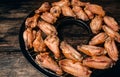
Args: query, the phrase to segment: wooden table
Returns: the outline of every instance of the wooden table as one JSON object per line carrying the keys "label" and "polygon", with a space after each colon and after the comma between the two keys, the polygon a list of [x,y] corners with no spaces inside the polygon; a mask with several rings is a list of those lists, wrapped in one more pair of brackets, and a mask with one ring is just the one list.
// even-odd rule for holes
{"label": "wooden table", "polygon": [[[43,0],[4,0],[2,1],[0,0],[0,77],[45,77],[45,75],[40,72],[33,67],[25,58],[21,52],[19,45],[18,37],[20,28],[23,21],[30,12],[35,9],[38,8],[43,1]],[[119,0],[87,0],[90,1],[93,3],[96,3],[102,5],[106,11],[112,14],[112,16],[116,18],[119,23],[120,23],[120,4]],[[46,1],[51,1],[49,0],[44,0]]]}

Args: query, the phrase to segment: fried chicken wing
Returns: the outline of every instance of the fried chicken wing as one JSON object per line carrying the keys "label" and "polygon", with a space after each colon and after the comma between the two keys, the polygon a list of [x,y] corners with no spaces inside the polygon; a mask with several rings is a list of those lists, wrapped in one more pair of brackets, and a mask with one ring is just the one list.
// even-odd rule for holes
{"label": "fried chicken wing", "polygon": [[87,15],[86,14],[82,9],[81,7],[77,6],[73,6],[72,11],[73,9],[73,11],[76,15],[78,19],[81,19],[85,21],[89,20]]}
{"label": "fried chicken wing", "polygon": [[47,12],[43,13],[42,12],[41,18],[45,21],[51,24],[54,24],[52,23],[56,22],[57,18],[52,15],[51,13]]}
{"label": "fried chicken wing", "polygon": [[37,23],[39,16],[40,15],[36,14],[35,15],[26,19],[25,23],[26,27],[33,28],[37,26]]}
{"label": "fried chicken wing", "polygon": [[81,61],[82,59],[82,58],[81,54],[76,51],[73,47],[66,43],[67,42],[62,41],[60,45],[60,47],[62,51],[62,52],[66,58],[71,59],[77,61]]}
{"label": "fried chicken wing", "polygon": [[56,28],[52,25],[44,21],[39,21],[38,23],[38,27],[47,35],[53,34],[57,34],[57,32]]}
{"label": "fried chicken wing", "polygon": [[48,2],[44,2],[36,11],[35,9],[35,13],[38,13],[39,14],[43,12],[49,11],[51,6],[50,5]]}
{"label": "fried chicken wing", "polygon": [[69,6],[63,6],[62,9],[62,13],[64,16],[68,16],[75,17],[75,15],[72,10]]}
{"label": "fried chicken wing", "polygon": [[60,60],[59,63],[60,66],[63,70],[64,71],[68,73],[77,77],[90,77],[90,76],[92,72],[93,71],[90,71],[87,67],[83,66],[80,62],[77,62],[73,60],[67,59],[62,59],[64,60]]}
{"label": "fried chicken wing", "polygon": [[44,41],[45,43],[48,47],[53,53],[56,59],[60,58],[60,54],[59,45],[59,39],[56,35],[52,34],[48,36],[47,36],[45,40]]}
{"label": "fried chicken wing", "polygon": [[50,13],[55,17],[59,17],[61,13],[61,8],[58,6],[54,6],[50,9]]}
{"label": "fried chicken wing", "polygon": [[107,37],[108,37],[106,33],[102,32],[100,33],[95,36],[89,41],[89,45],[96,45],[104,43]]}
{"label": "fried chicken wing", "polygon": [[89,3],[83,2],[82,2],[79,0],[72,0],[71,3],[72,6],[85,6],[87,4]]}
{"label": "fried chicken wing", "polygon": [[39,65],[43,67],[51,70],[55,72],[57,73],[55,74],[62,75],[62,70],[58,65],[49,55],[49,53],[45,52],[46,53],[41,53],[36,56],[36,61]]}
{"label": "fried chicken wing", "polygon": [[42,35],[40,30],[36,33],[36,37],[34,41],[33,42],[34,51],[37,52],[42,52],[46,51],[46,46],[43,40]]}
{"label": "fried chicken wing", "polygon": [[29,48],[32,48],[32,44],[35,36],[34,35],[35,31],[31,31],[33,30],[31,28],[27,28],[23,33],[23,37],[27,51]]}
{"label": "fried chicken wing", "polygon": [[106,50],[108,53],[108,54],[112,60],[117,61],[118,59],[118,51],[116,45],[114,41],[114,39],[113,39],[109,37],[108,37],[105,42],[104,46]]}
{"label": "fried chicken wing", "polygon": [[61,0],[57,2],[54,2],[53,1],[52,6],[57,6],[61,7],[65,6],[69,6],[70,4],[69,0]]}
{"label": "fried chicken wing", "polygon": [[97,16],[93,19],[92,20],[90,24],[90,27],[93,33],[95,34],[99,33],[100,29],[101,31],[102,25],[102,20],[103,20],[101,16]]}
{"label": "fried chicken wing", "polygon": [[100,69],[106,69],[110,67],[112,67],[113,63],[111,59],[105,56],[95,56],[93,57],[89,57],[83,60],[83,65],[84,65],[91,68]]}
{"label": "fried chicken wing", "polygon": [[103,25],[102,28],[109,37],[113,38],[118,42],[120,43],[120,34],[117,32],[116,32],[110,28],[105,25]]}
{"label": "fried chicken wing", "polygon": [[94,4],[88,4],[86,5],[86,9],[87,9],[93,13],[94,14],[101,15],[99,16],[104,16],[105,14],[105,12],[101,6]]}
{"label": "fried chicken wing", "polygon": [[94,14],[86,8],[84,8],[84,10],[87,15],[89,19],[93,19],[94,18]]}
{"label": "fried chicken wing", "polygon": [[106,16],[102,19],[104,19],[104,21],[108,27],[110,27],[112,30],[117,31],[119,30],[119,25],[118,24],[113,17],[107,16]]}
{"label": "fried chicken wing", "polygon": [[95,46],[87,45],[80,45],[82,46],[77,46],[77,49],[81,52],[85,53],[86,55],[93,56],[102,55],[106,54],[106,52],[104,48]]}

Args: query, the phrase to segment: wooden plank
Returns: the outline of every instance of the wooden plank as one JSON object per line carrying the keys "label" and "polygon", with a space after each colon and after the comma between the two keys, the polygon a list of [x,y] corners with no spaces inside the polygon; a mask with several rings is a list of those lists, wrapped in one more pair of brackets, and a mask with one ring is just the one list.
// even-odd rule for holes
{"label": "wooden plank", "polygon": [[[21,25],[28,14],[34,9],[40,5],[40,3],[38,3],[38,5],[35,5],[36,4],[35,2],[27,2],[23,3],[23,1],[19,3],[6,3],[0,4],[1,8],[0,6],[0,51],[20,51],[19,45],[19,41],[18,38],[19,32]],[[30,5],[34,5],[34,7]]]}
{"label": "wooden plank", "polygon": [[[24,57],[20,51],[19,44],[19,42],[18,37],[20,28],[23,21],[28,14],[33,10],[39,7],[43,0],[0,0],[0,77],[45,77],[45,75],[40,72],[33,67]],[[120,1],[118,0],[88,0],[86,1],[91,1],[92,3],[96,3],[101,5],[107,12],[110,12],[113,17],[118,20],[118,21],[120,25],[120,14],[119,16],[120,10],[120,5],[119,7]],[[46,1],[50,1],[50,2],[54,1],[58,1],[56,0],[44,0]],[[87,0],[83,0],[81,1],[85,1]]]}
{"label": "wooden plank", "polygon": [[0,53],[0,77],[45,77],[45,75],[44,74],[40,72],[31,65],[24,57],[21,52],[5,52],[3,53],[4,52]]}

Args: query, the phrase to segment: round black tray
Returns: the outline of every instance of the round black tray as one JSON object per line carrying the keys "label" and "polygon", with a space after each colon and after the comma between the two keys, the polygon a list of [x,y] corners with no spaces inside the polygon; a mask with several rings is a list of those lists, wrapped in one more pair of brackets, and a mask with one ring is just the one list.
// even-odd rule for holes
{"label": "round black tray", "polygon": [[[62,42],[62,40],[65,40],[74,47],[79,43],[80,44],[87,44],[89,40],[93,35],[90,29],[89,25],[89,21],[87,22],[85,22],[81,20],[70,17],[62,17],[58,19],[54,25],[56,28],[58,32],[58,36]],[[26,49],[23,37],[23,33],[25,29],[25,20],[21,26],[19,34],[19,42],[21,50],[23,54],[30,63],[37,69],[41,72],[50,77],[59,77],[58,75],[51,71],[42,67],[35,62],[35,56],[38,54],[36,53],[32,50],[26,50]],[[120,59],[116,62],[115,66],[114,66],[111,68],[103,70],[93,70],[93,72],[91,76],[92,77],[120,77]],[[30,13],[27,17],[30,17],[34,15],[34,11]],[[72,41],[72,43],[66,40],[68,40],[71,39],[74,41],[78,41],[74,43]],[[70,75],[68,75],[64,74],[63,77],[70,77]],[[117,42],[118,48],[120,48],[120,46]],[[74,31],[74,26],[78,27],[77,28],[76,27]],[[79,41],[80,40],[82,41]]]}

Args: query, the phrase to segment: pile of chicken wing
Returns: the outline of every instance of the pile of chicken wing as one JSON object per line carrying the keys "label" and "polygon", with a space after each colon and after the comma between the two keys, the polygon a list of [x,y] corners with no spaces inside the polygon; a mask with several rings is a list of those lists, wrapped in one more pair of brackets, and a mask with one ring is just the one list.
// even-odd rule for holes
{"label": "pile of chicken wing", "polygon": [[[25,26],[26,28],[23,34],[24,41],[26,46],[26,50],[33,48],[35,53],[37,53],[35,60],[40,66],[49,69],[59,75],[64,75],[62,74],[67,73],[77,77],[90,77],[92,70],[90,69],[106,69],[112,67],[118,59],[118,51],[117,47],[116,42],[120,43],[120,34],[118,33],[119,29],[120,29],[118,24],[114,18],[110,16],[107,16],[105,12],[101,6],[100,5],[92,4],[88,2],[84,2],[77,0],[70,0],[72,1],[66,0],[59,0],[61,1],[51,3],[45,2],[36,10],[35,9],[35,14],[32,16],[27,18],[25,22]],[[78,45],[75,50],[75,48],[74,48],[69,44],[65,41],[61,41],[58,37],[58,33],[54,25],[53,25],[56,21],[61,15],[66,16],[75,17],[76,19],[80,19],[84,21],[90,21],[89,25],[93,34],[95,34],[95,36],[89,41],[88,45]],[[87,54],[87,57],[82,56]],[[53,55],[52,57],[50,54],[51,52]]]}

